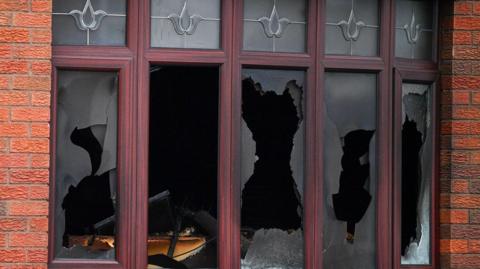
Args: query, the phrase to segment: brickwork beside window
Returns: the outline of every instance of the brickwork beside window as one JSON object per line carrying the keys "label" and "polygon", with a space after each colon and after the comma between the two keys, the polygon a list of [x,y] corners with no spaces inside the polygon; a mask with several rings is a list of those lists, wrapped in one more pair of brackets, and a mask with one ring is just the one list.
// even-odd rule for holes
{"label": "brickwork beside window", "polygon": [[0,0],[0,268],[31,268],[46,268],[47,256],[48,203],[49,161],[49,135],[51,75],[51,14],[51,0]]}
{"label": "brickwork beside window", "polygon": [[442,268],[480,268],[480,97],[480,1],[454,1],[453,7],[445,5],[443,8],[449,16],[444,16],[441,22],[443,27],[441,34],[442,103],[441,108],[442,117],[441,128],[441,176],[440,247],[442,259]]}

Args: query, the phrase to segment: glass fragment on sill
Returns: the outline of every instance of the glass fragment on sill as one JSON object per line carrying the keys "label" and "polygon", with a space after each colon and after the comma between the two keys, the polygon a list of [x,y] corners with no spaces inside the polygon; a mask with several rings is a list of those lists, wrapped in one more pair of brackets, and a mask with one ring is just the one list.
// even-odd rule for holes
{"label": "glass fragment on sill", "polygon": [[150,81],[150,111],[149,174],[148,227],[147,250],[149,268],[217,268],[217,188],[218,132],[219,70],[215,67],[151,66]]}
{"label": "glass fragment on sill", "polygon": [[402,202],[402,209],[401,264],[430,264],[430,210],[432,170],[431,169],[432,161],[431,157],[432,147],[431,109],[430,85],[414,84],[405,83],[402,87]]}
{"label": "glass fragment on sill", "polygon": [[375,74],[367,74],[328,72],[325,79],[324,120],[324,176],[323,255],[324,259],[323,266],[327,269],[376,268],[376,207],[377,191],[376,162],[377,94],[377,79]]}
{"label": "glass fragment on sill", "polygon": [[[117,104],[118,76],[115,72],[58,71],[57,117],[56,177],[55,186],[55,252],[56,258],[85,259],[115,259],[115,219],[117,188],[116,162],[117,152]],[[104,222],[107,218],[111,221]]]}
{"label": "glass fragment on sill", "polygon": [[242,115],[241,130],[242,134],[241,173],[242,200],[241,217],[241,257],[242,269],[278,268],[285,269],[292,269],[303,268],[303,194],[305,126],[304,121],[304,87],[305,75],[303,71],[264,70],[256,69],[244,69],[242,85]]}

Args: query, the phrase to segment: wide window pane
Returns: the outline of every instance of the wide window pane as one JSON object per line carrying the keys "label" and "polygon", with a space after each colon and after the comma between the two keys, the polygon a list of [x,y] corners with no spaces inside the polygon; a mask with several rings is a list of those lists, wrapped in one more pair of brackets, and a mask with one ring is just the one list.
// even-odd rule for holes
{"label": "wide window pane", "polygon": [[433,58],[433,45],[434,13],[435,9],[433,0],[396,0],[396,24],[395,31],[396,35],[395,50],[395,57],[430,60]]}
{"label": "wide window pane", "polygon": [[374,56],[378,55],[379,33],[380,33],[379,20],[379,13],[378,0],[327,0],[326,17],[326,53],[331,54],[369,56]]}
{"label": "wide window pane", "polygon": [[106,259],[115,259],[115,251],[117,184],[117,108],[118,76],[115,72],[58,71],[56,155],[55,204],[55,257],[60,258]]}
{"label": "wide window pane", "polygon": [[325,83],[324,116],[324,149],[323,156],[324,168],[323,249],[324,269],[376,268],[376,240],[377,158],[376,150],[377,108],[377,77],[373,74],[337,73],[326,73]]}
{"label": "wide window pane", "polygon": [[148,242],[148,261],[150,268],[217,268],[217,187],[219,72],[217,67],[193,67],[151,66],[150,103],[149,181]]}
{"label": "wide window pane", "polygon": [[118,46],[125,45],[126,35],[126,0],[121,0],[53,0],[53,45],[109,45]]}
{"label": "wide window pane", "polygon": [[244,69],[242,84],[242,112],[241,133],[242,138],[241,153],[241,247],[242,269],[270,268],[291,269],[303,268],[304,259],[303,254],[303,215],[305,132],[304,114],[305,94],[305,72],[295,71]]}
{"label": "wide window pane", "polygon": [[431,229],[430,221],[431,211],[432,154],[433,147],[431,109],[431,86],[420,84],[413,84],[405,83],[402,87],[402,173],[402,203],[401,218],[402,216],[401,243],[401,260],[402,264],[430,264],[430,251]]}
{"label": "wide window pane", "polygon": [[244,25],[243,50],[279,52],[305,52],[306,48],[307,12],[306,13],[307,2],[304,0],[244,0]]}
{"label": "wide window pane", "polygon": [[220,20],[221,14],[221,5],[220,0],[151,0],[151,47],[158,47],[185,48],[216,49],[220,48],[220,32],[221,24]]}

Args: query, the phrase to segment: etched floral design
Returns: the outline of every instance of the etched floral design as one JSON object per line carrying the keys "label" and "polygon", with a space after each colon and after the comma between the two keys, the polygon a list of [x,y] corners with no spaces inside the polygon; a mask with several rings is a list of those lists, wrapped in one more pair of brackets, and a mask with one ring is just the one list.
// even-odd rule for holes
{"label": "etched floral design", "polygon": [[405,30],[407,37],[407,41],[411,44],[416,44],[419,39],[419,35],[421,31],[421,26],[420,24],[416,24],[415,12],[413,10],[412,13],[410,24],[405,24],[403,27],[404,31]]}
{"label": "etched floral design", "polygon": [[257,20],[262,24],[262,25],[264,29],[266,36],[270,38],[274,37],[279,38],[282,36],[285,31],[286,27],[290,24],[290,20],[286,18],[280,18],[275,4],[274,3],[271,13],[270,17],[262,17]]}
{"label": "etched floral design", "polygon": [[[103,19],[108,14],[102,10],[97,10],[95,11],[91,3],[91,0],[86,0],[84,7],[82,11],[78,10],[73,10],[68,13],[68,15],[71,15],[75,20],[78,28],[84,31],[90,30],[93,31],[97,30],[100,26]],[[89,18],[89,22],[85,20]]]}
{"label": "etched floral design", "polygon": [[341,28],[345,40],[350,41],[357,41],[360,35],[361,29],[367,25],[362,21],[356,19],[353,8],[351,9],[348,21],[342,20],[335,24]]}
{"label": "etched floral design", "polygon": [[182,35],[186,35],[184,34],[190,35],[194,34],[199,23],[205,19],[201,16],[197,15],[190,15],[187,6],[187,1],[185,1],[182,9],[180,13],[181,14],[174,14],[174,13],[169,15],[168,18],[172,23],[177,34]]}

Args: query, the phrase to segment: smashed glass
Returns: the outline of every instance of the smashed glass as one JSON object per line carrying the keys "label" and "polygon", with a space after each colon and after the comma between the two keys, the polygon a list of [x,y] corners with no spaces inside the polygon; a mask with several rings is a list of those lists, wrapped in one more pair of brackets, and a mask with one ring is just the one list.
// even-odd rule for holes
{"label": "smashed glass", "polygon": [[414,84],[405,83],[402,87],[402,199],[402,205],[401,260],[402,264],[430,264],[430,210],[432,170],[432,160],[431,156],[432,150],[431,106],[430,89],[430,85]]}
{"label": "smashed glass", "polygon": [[325,86],[324,113],[324,186],[323,247],[323,269],[372,269],[376,267],[375,257],[376,247],[375,229],[376,225],[376,206],[377,193],[376,163],[377,93],[377,79],[375,74],[344,73],[331,72],[326,73]]}
{"label": "smashed glass", "polygon": [[304,115],[304,86],[305,75],[303,71],[261,70],[256,69],[244,69],[242,83],[242,157],[241,162],[242,196],[241,219],[241,245],[242,269],[272,268],[287,269],[303,268],[303,227],[302,223],[303,209],[304,153],[305,134]]}
{"label": "smashed glass", "polygon": [[150,78],[150,98],[149,187],[148,232],[147,247],[149,268],[217,268],[217,188],[219,77],[219,70],[215,67],[152,66]]}
{"label": "smashed glass", "polygon": [[56,175],[55,188],[55,253],[57,258],[110,259],[115,259],[115,228],[114,221],[97,225],[108,218],[115,219],[117,188],[116,164],[117,151],[117,106],[118,76],[116,72],[58,71],[57,117]]}

